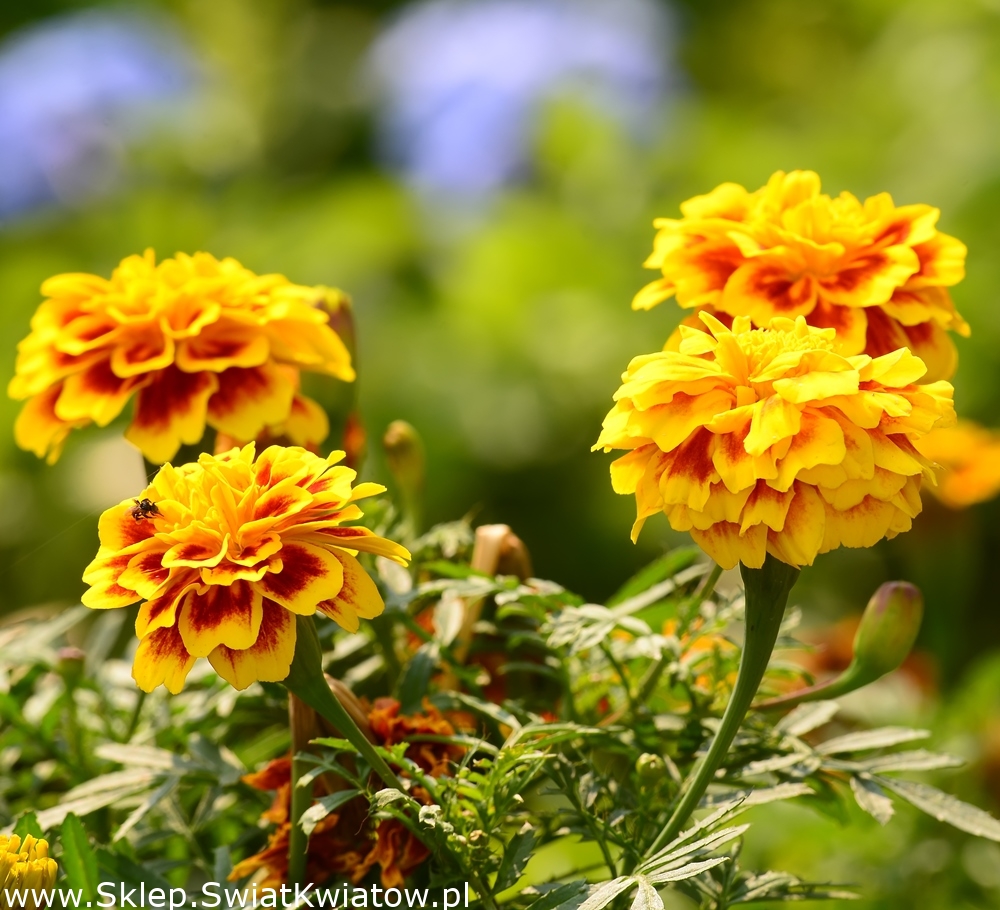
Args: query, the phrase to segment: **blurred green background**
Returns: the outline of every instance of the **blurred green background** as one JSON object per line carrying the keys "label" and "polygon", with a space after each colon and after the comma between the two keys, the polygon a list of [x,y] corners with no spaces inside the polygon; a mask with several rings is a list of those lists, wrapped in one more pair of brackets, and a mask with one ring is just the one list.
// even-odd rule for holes
{"label": "blurred green background", "polygon": [[[416,41],[398,23],[419,11],[414,3],[227,0],[110,4],[41,1],[0,6],[0,249],[0,372],[8,378],[44,278],[62,271],[108,272],[125,256],[152,246],[160,256],[202,249],[302,283],[337,285],[352,294],[359,326],[359,400],[370,443],[365,475],[387,481],[377,442],[389,420],[405,417],[422,431],[429,451],[427,518],[508,522],[528,545],[538,573],[598,601],[643,563],[679,539],[662,519],[649,521],[637,547],[627,540],[634,504],[610,491],[607,456],[588,452],[629,357],[659,348],[680,315],[673,303],[632,314],[628,302],[651,275],[642,269],[656,215],[676,216],[679,202],[727,180],[757,188],[775,169],[814,168],[831,194],[891,192],[897,203],[927,202],[942,208],[941,228],[969,244],[968,276],[953,294],[974,335],[959,341],[958,410],[988,425],[1000,425],[1000,2],[996,0],[678,0],[635,5],[617,44],[582,61],[583,79],[564,79],[589,38],[555,43],[510,54],[487,45],[496,27],[453,37],[487,75],[462,87],[464,108],[434,81],[458,53]],[[921,641],[935,694],[911,702],[911,713],[978,764],[965,782],[979,803],[1000,810],[1000,698],[1000,673],[990,655],[1000,643],[1000,504],[953,513],[930,501],[912,533],[867,551],[839,551],[805,572],[795,594],[813,625],[857,612],[880,581],[901,576],[922,585],[929,609]],[[54,469],[15,448],[10,430],[0,434],[0,612],[78,601],[81,571],[96,549],[96,515],[143,482],[115,427],[75,433]],[[885,891],[884,907],[1000,906],[1000,851],[907,818],[861,842],[841,849],[832,825],[796,816],[771,846],[798,875],[814,867]],[[94,61],[29,44],[33,35],[84,27],[94,13],[137,24],[151,44],[123,39],[135,59],[88,91],[115,48],[94,51]],[[501,118],[462,127],[485,148],[420,144],[418,133],[436,118],[493,110]],[[604,14],[625,8],[578,0],[551,15]],[[501,173],[475,170],[485,149],[513,156]],[[454,185],[447,167],[419,171],[435,153],[458,161]],[[20,405],[2,399],[0,424],[10,428]],[[401,114],[399,103],[426,85],[429,96]],[[490,69],[509,79],[486,100]],[[133,80],[125,102],[114,101],[116,80]],[[314,383],[311,392],[332,403],[341,392]],[[144,86],[129,68],[161,68]]]}

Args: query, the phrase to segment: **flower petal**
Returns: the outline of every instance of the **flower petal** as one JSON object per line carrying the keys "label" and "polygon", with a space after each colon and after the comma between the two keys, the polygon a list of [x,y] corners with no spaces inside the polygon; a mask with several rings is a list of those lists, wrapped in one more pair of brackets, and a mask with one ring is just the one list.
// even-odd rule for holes
{"label": "flower petal", "polygon": [[207,417],[209,424],[219,431],[240,440],[247,441],[254,439],[269,425],[279,423],[288,418],[295,390],[294,384],[277,364],[269,362],[259,366],[247,368],[231,367],[218,376],[218,389],[209,400]]}
{"label": "flower petal", "polygon": [[174,456],[182,443],[192,445],[200,441],[204,433],[207,404],[218,385],[218,378],[212,373],[189,374],[171,367],[156,375],[152,382],[140,391],[137,399],[134,418],[125,433],[126,438],[139,448],[149,461],[159,463],[166,462]]}
{"label": "flower petal", "polygon": [[302,615],[312,615],[321,601],[337,597],[344,583],[344,571],[341,561],[329,550],[296,540],[285,543],[280,552],[282,567],[280,572],[267,572],[255,586],[265,596],[293,612]]}
{"label": "flower petal", "polygon": [[262,619],[256,640],[252,646],[243,650],[234,650],[225,646],[219,646],[209,655],[209,659],[218,674],[237,689],[242,691],[256,681],[279,682],[287,678],[295,652],[296,630],[294,615],[279,605],[265,598],[262,605]]}
{"label": "flower petal", "polygon": [[237,650],[249,648],[257,639],[263,617],[261,593],[249,582],[238,580],[229,586],[217,585],[199,586],[189,589],[179,608],[177,626],[187,650],[196,657],[207,657],[220,645]]}
{"label": "flower petal", "polygon": [[136,651],[133,664],[132,675],[140,689],[146,692],[151,692],[162,683],[171,694],[178,694],[182,689],[187,676],[196,659],[187,652],[179,633],[175,627],[164,627],[156,630],[141,640]]}
{"label": "flower petal", "polygon": [[322,601],[316,608],[349,632],[356,632],[359,627],[359,618],[370,619],[381,614],[384,609],[384,603],[376,584],[353,556],[342,551],[337,553],[337,557],[342,564],[344,578],[342,588],[336,597]]}

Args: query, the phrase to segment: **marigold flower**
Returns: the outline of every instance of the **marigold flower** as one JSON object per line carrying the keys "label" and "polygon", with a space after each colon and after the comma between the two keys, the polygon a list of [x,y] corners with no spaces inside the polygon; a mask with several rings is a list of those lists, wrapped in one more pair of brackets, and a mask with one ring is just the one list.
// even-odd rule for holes
{"label": "marigold flower", "polygon": [[377,587],[355,558],[358,551],[373,552],[405,565],[410,555],[405,548],[362,527],[342,524],[363,517],[357,501],[385,490],[379,484],[363,483],[351,488],[357,472],[337,464],[344,452],[335,452],[325,459],[297,447],[270,446],[254,461],[255,444],[220,455],[202,454],[196,464],[162,467],[138,502],[126,501],[105,511],[99,521],[101,547],[83,577],[91,587],[82,598],[87,606],[100,609],[120,607],[144,600],[135,624],[139,642],[132,675],[146,692],[162,684],[173,693],[179,692],[196,657],[207,657],[219,674],[239,690],[257,680],[282,681],[288,676],[296,641],[295,616],[321,612],[349,631],[357,631],[360,618],[376,617],[385,608]]}
{"label": "marigold flower", "polygon": [[940,210],[926,205],[896,206],[885,192],[863,202],[846,192],[835,198],[820,193],[820,178],[811,171],[778,172],[760,189],[752,192],[730,182],[681,204],[682,219],[657,219],[654,249],[644,265],[661,270],[664,276],[643,288],[633,299],[633,309],[647,309],[674,295],[683,308],[701,308],[730,317],[749,315],[755,326],[766,326],[774,316],[805,317],[810,325],[835,328],[844,354],[867,353],[876,357],[907,346],[926,362],[929,379],[950,378],[958,360],[947,330],[969,335],[969,327],[956,311],[947,288],[964,278],[965,245],[935,228]]}
{"label": "marigold flower", "polygon": [[49,279],[41,286],[46,299],[33,317],[29,336],[20,343],[15,375],[8,388],[10,397],[27,401],[14,425],[17,444],[54,463],[71,430],[94,423],[106,427],[135,395],[134,414],[125,434],[151,462],[163,463],[173,457],[182,443],[196,444],[209,426],[244,443],[268,429],[303,445],[328,431],[320,406],[298,393],[299,370],[317,371],[347,381],[355,379],[349,352],[329,323],[329,312],[315,304],[342,296],[338,291],[294,285],[281,275],[256,275],[231,258],[219,260],[207,253],[181,254],[156,264],[153,250],[124,259],[108,279],[88,274],[62,274]]}
{"label": "marigold flower", "polygon": [[866,547],[908,529],[921,508],[919,489],[922,476],[933,477],[930,464],[912,444],[934,426],[955,422],[949,382],[916,385],[926,366],[906,348],[877,358],[837,353],[834,330],[809,327],[803,319],[775,318],[768,329],[751,329],[748,317],[736,317],[731,330],[707,313],[700,314],[708,333],[682,326],[680,350],[643,355],[632,360],[595,448],[631,450],[610,466],[615,492],[636,495],[637,517],[631,534],[634,541],[647,517],[663,510],[675,530],[690,531],[693,538],[718,564],[729,569],[741,561],[752,569],[762,566],[767,552],[793,567],[812,563],[816,555],[841,546]]}
{"label": "marigold flower", "polygon": [[22,840],[18,835],[0,835],[0,910],[16,907],[24,907],[35,910],[34,894],[51,890],[55,884],[57,869],[56,862],[48,857],[48,842],[28,835]]}
{"label": "marigold flower", "polygon": [[985,428],[971,421],[962,420],[954,427],[935,430],[918,441],[917,447],[924,456],[938,465],[937,484],[932,491],[944,504],[956,510],[994,498],[1000,491],[1000,432]]}
{"label": "marigold flower", "polygon": [[[367,807],[362,800],[355,800],[324,818],[309,836],[306,875],[308,881],[321,883],[334,874],[344,874],[354,883],[360,882],[374,865],[380,866],[382,886],[386,888],[401,887],[407,875],[428,858],[428,849],[397,819],[382,819],[374,826],[365,822]],[[271,761],[263,770],[243,777],[244,782],[261,791],[275,791],[274,801],[261,818],[278,825],[264,850],[238,863],[230,873],[230,880],[236,881],[252,875],[259,888],[278,887],[287,882],[291,795],[291,759],[287,757]],[[390,698],[379,698],[369,712],[369,723],[377,744],[389,746],[423,735],[453,736],[456,728],[429,703],[423,712],[411,715],[400,715],[400,703]],[[435,777],[450,775],[452,763],[462,758],[462,747],[439,742],[412,742],[405,754],[428,774]],[[432,803],[429,794],[422,787],[413,787],[410,794],[425,804]]]}

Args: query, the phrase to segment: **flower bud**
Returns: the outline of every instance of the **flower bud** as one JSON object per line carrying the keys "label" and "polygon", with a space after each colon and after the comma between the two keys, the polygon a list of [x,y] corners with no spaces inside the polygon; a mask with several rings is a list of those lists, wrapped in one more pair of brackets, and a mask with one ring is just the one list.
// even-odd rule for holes
{"label": "flower bud", "polygon": [[872,681],[898,668],[910,653],[917,637],[923,616],[923,598],[919,588],[907,582],[895,581],[882,584],[869,600],[854,639],[854,664],[860,677]]}
{"label": "flower bud", "polygon": [[637,775],[642,783],[647,784],[654,784],[663,778],[667,770],[666,763],[662,757],[653,753],[644,753],[637,759],[635,767]]}
{"label": "flower bud", "polygon": [[423,442],[417,430],[409,423],[403,420],[394,420],[387,429],[382,441],[387,463],[399,490],[407,520],[413,533],[419,533],[422,503],[422,498],[426,469],[426,456]]}

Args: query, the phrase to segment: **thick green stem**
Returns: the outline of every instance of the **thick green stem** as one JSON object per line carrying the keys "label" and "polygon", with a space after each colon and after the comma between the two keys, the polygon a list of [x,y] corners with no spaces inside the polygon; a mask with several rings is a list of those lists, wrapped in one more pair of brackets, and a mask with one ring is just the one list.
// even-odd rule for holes
{"label": "thick green stem", "polygon": [[783,617],[789,593],[800,571],[768,555],[762,569],[749,569],[741,564],[741,573],[744,579],[746,604],[745,641],[735,686],[715,737],[706,755],[695,767],[681,789],[681,798],[669,820],[647,852],[650,856],[658,852],[678,835],[696,808],[727,753],[756,694],[772,653]]}
{"label": "thick green stem", "polygon": [[322,651],[312,616],[297,616],[297,632],[296,651],[288,677],[283,681],[286,688],[315,710],[335,727],[357,750],[383,782],[386,787],[406,791],[401,782],[374,748],[329,688],[322,669]]}

